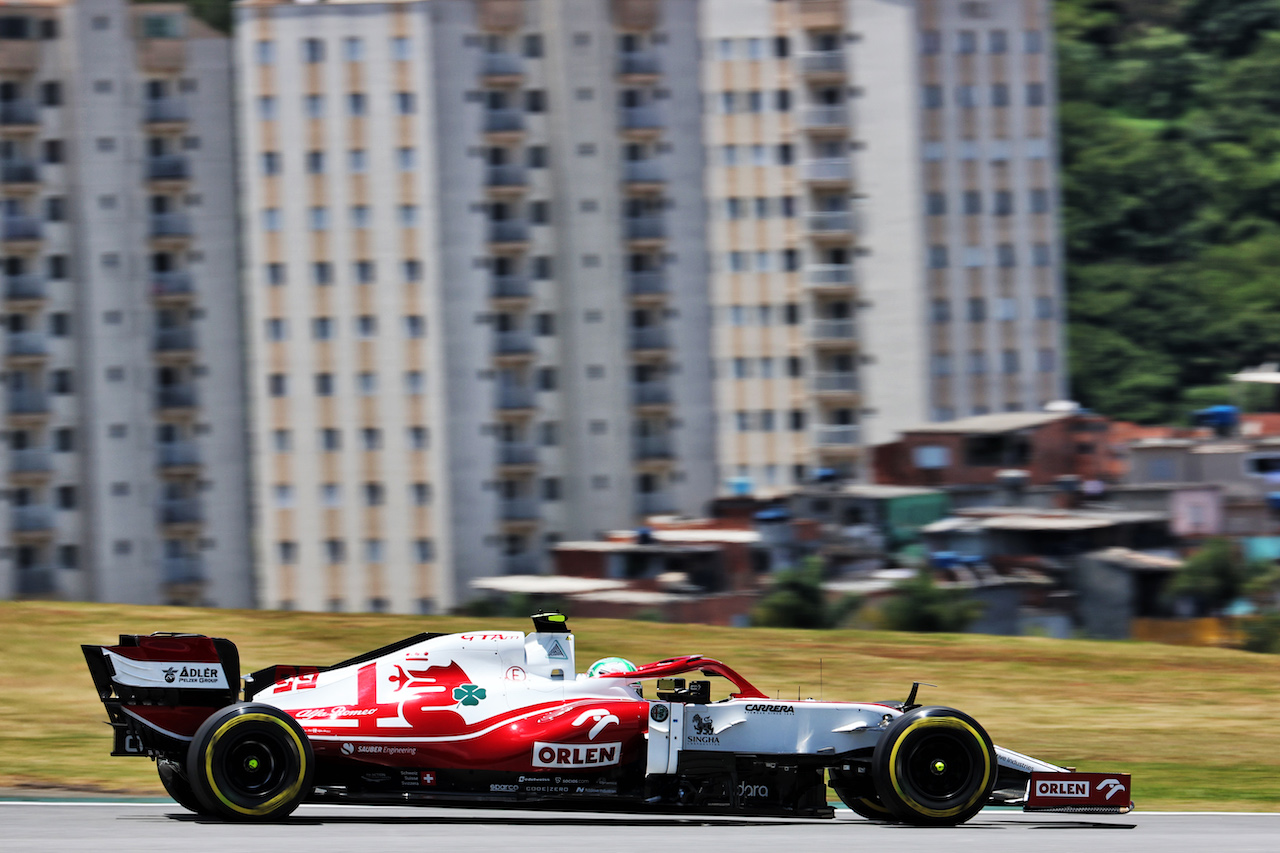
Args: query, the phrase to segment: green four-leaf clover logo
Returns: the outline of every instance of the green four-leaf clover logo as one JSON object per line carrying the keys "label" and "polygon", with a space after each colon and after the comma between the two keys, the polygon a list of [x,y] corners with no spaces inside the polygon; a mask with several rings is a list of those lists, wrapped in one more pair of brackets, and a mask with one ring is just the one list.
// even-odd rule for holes
{"label": "green four-leaf clover logo", "polygon": [[453,699],[459,701],[464,706],[473,706],[478,705],[480,701],[486,698],[486,690],[474,684],[464,684],[453,689],[452,694]]}

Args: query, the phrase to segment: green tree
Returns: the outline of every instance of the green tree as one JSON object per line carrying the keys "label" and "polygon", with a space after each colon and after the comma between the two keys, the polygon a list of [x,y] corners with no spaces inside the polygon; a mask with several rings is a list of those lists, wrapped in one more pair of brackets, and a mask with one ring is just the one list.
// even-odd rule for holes
{"label": "green tree", "polygon": [[902,581],[895,586],[893,596],[883,608],[886,626],[893,630],[919,632],[961,632],[982,614],[983,604],[970,598],[962,589],[940,587],[936,582],[932,568],[921,567],[913,578]]}
{"label": "green tree", "polygon": [[1231,541],[1223,538],[1214,538],[1207,541],[1204,546],[1185,561],[1174,577],[1167,590],[1168,595],[1175,599],[1189,599],[1195,603],[1198,616],[1220,611],[1239,597],[1244,590],[1248,575],[1247,564]]}
{"label": "green tree", "polygon": [[797,568],[777,572],[773,577],[770,589],[753,611],[752,623],[759,626],[816,629],[837,628],[862,605],[857,596],[846,596],[832,604],[822,586],[824,566],[820,557],[809,557]]}

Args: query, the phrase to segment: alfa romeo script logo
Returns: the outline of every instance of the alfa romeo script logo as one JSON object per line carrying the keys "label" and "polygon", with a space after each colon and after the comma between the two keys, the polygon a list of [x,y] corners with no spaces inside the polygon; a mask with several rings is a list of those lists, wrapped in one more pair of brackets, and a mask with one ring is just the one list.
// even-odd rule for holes
{"label": "alfa romeo script logo", "polygon": [[452,695],[453,699],[459,701],[464,706],[475,706],[479,704],[481,700],[485,699],[487,694],[485,689],[473,684],[465,684],[460,686],[453,688]]}

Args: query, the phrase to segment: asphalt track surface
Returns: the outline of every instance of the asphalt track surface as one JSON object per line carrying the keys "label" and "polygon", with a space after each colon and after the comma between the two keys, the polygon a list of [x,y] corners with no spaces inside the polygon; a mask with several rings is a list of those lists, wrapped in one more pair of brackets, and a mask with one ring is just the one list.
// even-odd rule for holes
{"label": "asphalt track surface", "polygon": [[645,816],[512,810],[305,805],[285,823],[260,825],[218,823],[194,816],[171,803],[0,802],[0,851],[99,851],[189,853],[272,850],[330,853],[410,851],[417,853],[619,853],[691,850],[700,853],[855,851],[874,849],[909,851],[976,851],[983,853],[1058,851],[1146,853],[1229,850],[1233,853],[1280,850],[1280,814],[1134,813],[1125,816],[1035,815],[988,809],[964,826],[946,829],[922,829],[871,823],[840,809],[836,820],[812,821],[718,817]]}

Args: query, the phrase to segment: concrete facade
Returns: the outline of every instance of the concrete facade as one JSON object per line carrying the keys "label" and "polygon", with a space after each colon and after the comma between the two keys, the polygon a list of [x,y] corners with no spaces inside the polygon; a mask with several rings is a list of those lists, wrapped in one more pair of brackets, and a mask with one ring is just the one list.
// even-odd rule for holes
{"label": "concrete facade", "polygon": [[263,606],[432,612],[468,599],[474,578],[545,570],[547,549],[558,541],[634,524],[651,512],[698,512],[714,492],[705,246],[697,92],[674,81],[697,68],[696,4],[683,0],[539,0],[418,0],[411,2],[326,4],[240,3],[237,26],[247,321],[252,345],[253,450]]}
{"label": "concrete facade", "polygon": [[239,302],[236,275],[230,43],[176,5],[135,6],[115,0],[5,5],[1,54],[4,229],[6,434],[0,465],[6,480],[0,588],[6,596],[249,607],[254,603],[249,549]]}
{"label": "concrete facade", "polygon": [[1051,21],[1047,1],[871,0],[707,0],[702,4],[703,76],[712,254],[720,486],[746,482],[754,489],[784,489],[825,468],[855,480],[868,476],[865,447],[891,440],[908,425],[975,414],[1037,409],[1065,393]]}

